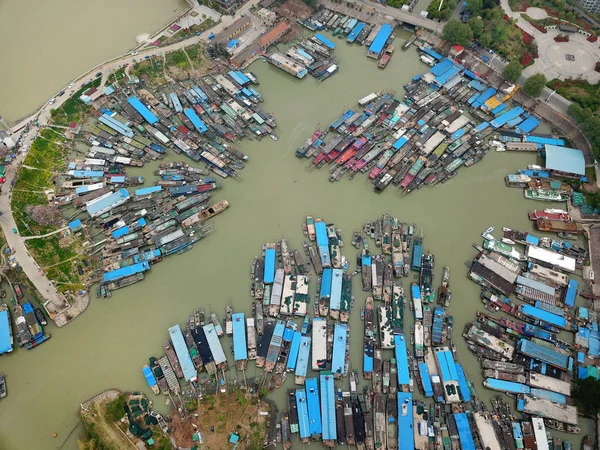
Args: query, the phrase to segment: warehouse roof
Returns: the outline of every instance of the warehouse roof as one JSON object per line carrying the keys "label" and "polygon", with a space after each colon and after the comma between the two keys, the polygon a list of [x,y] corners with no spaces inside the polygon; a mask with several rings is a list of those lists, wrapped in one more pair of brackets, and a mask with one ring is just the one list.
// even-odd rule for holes
{"label": "warehouse roof", "polygon": [[547,144],[545,145],[546,157],[546,169],[579,175],[585,175],[585,159],[582,151],[577,149],[563,147]]}

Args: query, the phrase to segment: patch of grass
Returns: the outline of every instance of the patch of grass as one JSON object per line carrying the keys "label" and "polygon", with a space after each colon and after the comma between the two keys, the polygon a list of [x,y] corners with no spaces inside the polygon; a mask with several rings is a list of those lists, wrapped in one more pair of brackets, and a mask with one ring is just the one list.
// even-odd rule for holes
{"label": "patch of grass", "polygon": [[179,50],[168,53],[166,56],[166,62],[167,66],[176,66],[182,69],[186,69],[186,70],[190,68],[190,64],[188,58],[183,50]]}
{"label": "patch of grass", "polygon": [[26,243],[29,251],[45,272],[48,278],[58,283],[59,290],[63,291],[80,289],[83,287],[76,268],[77,264],[81,264],[81,254],[79,250],[78,240],[66,246],[61,247],[59,233],[45,238],[28,240]]}
{"label": "patch of grass", "polygon": [[135,64],[133,73],[137,76],[141,78],[145,78],[150,81],[157,82],[163,79],[164,75],[164,68],[163,59],[159,57],[153,57],[148,60],[145,60]]}
{"label": "patch of grass", "polygon": [[595,84],[591,84],[584,80],[573,80],[569,79],[565,80],[553,79],[548,82],[547,86],[552,89],[556,89],[559,94],[571,101],[578,104],[584,108],[589,108],[594,111],[598,110],[600,107],[600,82]]}

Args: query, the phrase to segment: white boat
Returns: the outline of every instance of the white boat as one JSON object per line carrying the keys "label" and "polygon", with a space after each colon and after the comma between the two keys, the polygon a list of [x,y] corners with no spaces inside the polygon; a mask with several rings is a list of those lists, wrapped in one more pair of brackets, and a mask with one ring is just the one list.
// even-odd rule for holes
{"label": "white boat", "polygon": [[485,230],[482,234],[482,237],[487,240],[494,240],[494,237],[490,234],[494,231],[494,227],[489,227],[489,228]]}
{"label": "white boat", "polygon": [[567,214],[567,211],[566,211],[562,209],[550,208],[546,208],[548,209],[544,209],[545,214],[546,213],[553,214]]}
{"label": "white boat", "polygon": [[527,166],[528,170],[543,170],[543,167],[542,167],[538,165],[532,164]]}
{"label": "white boat", "polygon": [[274,134],[270,134],[271,139],[275,141],[279,140],[278,139],[278,137]]}
{"label": "white boat", "polygon": [[501,237],[501,241],[509,245],[515,245],[515,242],[512,240],[508,238],[503,237],[502,239]]}

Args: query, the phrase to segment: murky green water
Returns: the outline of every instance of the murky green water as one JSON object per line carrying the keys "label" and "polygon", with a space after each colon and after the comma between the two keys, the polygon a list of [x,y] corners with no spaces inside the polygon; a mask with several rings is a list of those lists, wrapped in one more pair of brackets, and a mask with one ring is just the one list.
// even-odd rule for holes
{"label": "murky green water", "polygon": [[[276,113],[280,141],[247,142],[241,147],[250,157],[242,182],[226,181],[214,200],[227,199],[232,207],[215,219],[216,230],[187,253],[169,258],[154,268],[144,282],[116,292],[110,300],[93,300],[89,310],[63,330],[49,329],[53,336],[49,342],[31,352],[19,351],[0,360],[0,371],[6,374],[9,394],[0,404],[0,447],[8,449],[55,449],[78,423],[77,409],[80,403],[104,389],[142,390],[146,387],[140,369],[150,355],[160,355],[169,325],[184,323],[192,308],[205,307],[223,315],[226,304],[231,303],[236,311],[250,312],[249,271],[253,256],[259,253],[262,244],[286,236],[293,248],[300,248],[303,238],[301,224],[307,213],[341,226],[347,244],[344,252],[354,268],[356,250],[349,244],[353,230],[387,212],[405,221],[415,222],[425,233],[424,247],[436,255],[436,284],[444,265],[450,266],[453,297],[450,312],[455,318],[455,338],[460,360],[482,399],[489,399],[494,393],[483,389],[480,366],[459,337],[465,323],[474,319],[476,310],[481,308],[478,286],[467,280],[465,262],[474,256],[473,243],[481,243],[480,233],[491,224],[498,229],[504,225],[523,230],[532,229],[526,213],[537,205],[523,199],[521,190],[504,188],[503,176],[535,161],[533,156],[508,153],[491,153],[475,166],[461,170],[458,176],[437,188],[425,188],[402,198],[392,186],[378,196],[365,176],[330,184],[327,170],[308,172],[306,163],[295,158],[294,151],[319,124],[328,124],[346,107],[355,105],[357,99],[373,91],[388,88],[401,93],[401,86],[416,74],[426,70],[413,50],[407,52],[397,51],[386,71],[377,70],[375,61],[366,58],[364,48],[348,46],[339,40],[340,73],[320,85],[311,78],[298,81],[265,63],[257,62],[250,68],[261,80],[260,90],[266,99],[263,109]],[[351,319],[351,366],[362,372],[362,326],[359,310],[365,299],[358,280],[354,280],[355,307]],[[288,377],[285,386],[273,395],[282,406],[286,387],[292,387],[294,377]],[[76,431],[63,448],[70,450],[76,449]],[[139,173],[151,178],[152,167],[146,166]],[[413,278],[404,278],[406,292]],[[254,376],[253,364],[249,365],[248,377]]]}
{"label": "murky green water", "polygon": [[153,32],[186,6],[185,0],[109,0],[99,3],[92,0],[56,0],[51,2],[36,0],[2,0],[0,4],[0,57],[3,69],[0,73],[0,114],[10,123],[24,117],[39,107],[72,80],[102,62],[119,55],[135,46],[137,34]]}

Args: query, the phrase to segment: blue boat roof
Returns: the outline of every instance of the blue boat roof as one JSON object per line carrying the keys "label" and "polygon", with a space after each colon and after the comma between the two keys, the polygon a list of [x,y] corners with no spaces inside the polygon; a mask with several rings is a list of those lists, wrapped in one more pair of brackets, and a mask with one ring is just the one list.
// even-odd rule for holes
{"label": "blue boat roof", "polygon": [[197,93],[201,100],[202,101],[204,101],[208,99],[207,95],[197,86],[193,86],[193,88],[192,89]]}
{"label": "blue boat roof", "polygon": [[268,284],[272,284],[274,282],[276,258],[276,250],[271,248],[267,248],[265,252],[265,256],[264,275],[263,279],[264,283]]}
{"label": "blue boat roof", "polygon": [[194,110],[190,108],[186,108],[184,112],[186,116],[192,123],[198,132],[201,134],[207,131],[208,129],[204,123],[198,116]]}
{"label": "blue boat roof", "polygon": [[421,266],[422,254],[422,245],[416,244],[414,244],[413,247],[412,270],[419,270]]}
{"label": "blue boat roof", "polygon": [[496,89],[489,87],[473,101],[472,105],[474,108],[478,108],[489,99],[496,94]]}
{"label": "blue boat roof", "polygon": [[570,307],[573,307],[574,305],[577,294],[578,284],[577,280],[573,279],[570,279],[565,297],[565,304]]}
{"label": "blue boat roof", "polygon": [[[465,76],[474,80],[477,80],[479,77],[473,72],[469,70],[465,70],[464,73]],[[481,90],[483,90],[482,88]]]}
{"label": "blue boat roof", "polygon": [[208,343],[214,361],[217,365],[227,360],[220,342],[215,325],[212,323],[208,323],[203,327],[204,334]]}
{"label": "blue boat roof", "polygon": [[342,374],[340,375],[345,376],[345,363],[346,357],[345,350],[347,338],[347,324],[336,324],[334,330],[334,339],[332,357],[332,372]]}
{"label": "blue boat roof", "polygon": [[523,393],[530,394],[530,387],[524,384],[492,378],[486,378],[486,382],[487,386],[491,389],[507,392],[516,393]]}
{"label": "blue boat roof", "polygon": [[319,390],[317,382],[317,378],[307,378],[305,382],[306,395],[309,415],[309,427],[311,436],[314,435],[318,435],[322,434],[322,429],[321,410],[319,396]]}
{"label": "blue boat roof", "polygon": [[368,50],[369,52],[378,54],[382,52],[385,45],[388,39],[391,35],[393,31],[393,27],[388,24],[383,24],[380,30],[376,36]]}
{"label": "blue boat roof", "polygon": [[228,74],[235,82],[241,85],[244,85],[245,83],[239,75],[234,71],[229,71]]}
{"label": "blue boat roof", "polygon": [[427,47],[425,47],[421,49],[424,53],[432,57],[437,60],[440,60],[444,57],[432,49]]}
{"label": "blue boat roof", "polygon": [[364,28],[366,23],[360,22],[359,23],[355,25],[351,32],[348,36],[347,40],[349,41],[347,42],[354,42],[360,33]]}
{"label": "blue boat roof", "polygon": [[329,243],[327,235],[326,226],[324,222],[314,222],[316,235],[317,244],[320,246],[328,246]]}
{"label": "blue boat roof", "polygon": [[322,430],[322,440],[333,440],[337,439],[337,428],[335,408],[335,395],[334,378],[332,372],[324,372],[320,374],[320,392],[321,408]]}
{"label": "blue boat roof", "polygon": [[519,131],[526,134],[534,130],[540,123],[540,121],[533,116],[529,116],[528,118],[519,125],[518,130]]}
{"label": "blue boat roof", "polygon": [[330,309],[339,310],[341,305],[342,279],[343,275],[343,271],[340,269],[332,269],[331,291],[330,302]]}
{"label": "blue boat roof", "polygon": [[107,196],[87,205],[86,209],[89,215],[93,217],[104,212],[109,210],[113,207],[117,205],[122,203],[129,198],[129,194],[126,189],[122,188],[114,192]]}
{"label": "blue boat roof", "polygon": [[291,342],[293,338],[294,332],[294,330],[286,327],[284,331],[282,339],[286,342]]}
{"label": "blue boat roof", "polygon": [[128,102],[146,121],[152,125],[158,122],[158,118],[137,98],[138,97],[133,96],[128,98]]}
{"label": "blue boat roof", "polygon": [[118,238],[128,234],[129,232],[129,228],[128,226],[124,226],[117,229],[116,229],[111,233],[113,238]]}
{"label": "blue boat roof", "polygon": [[541,309],[528,304],[523,304],[518,307],[522,312],[530,316],[538,319],[549,324],[554,325],[561,327],[565,327],[567,323],[566,318],[560,316]]}
{"label": "blue boat roof", "polygon": [[401,334],[394,335],[395,356],[397,367],[397,377],[399,385],[406,385],[410,384],[409,366],[407,354],[407,349],[405,336]]}
{"label": "blue boat roof", "polygon": [[548,144],[545,144],[546,164],[545,163],[546,169],[584,176],[585,174],[585,159],[582,151],[577,149]]}
{"label": "blue boat roof", "polygon": [[133,131],[127,126],[121,122],[106,114],[104,114],[97,119],[104,124],[121,134],[127,137],[133,137],[134,135]]}
{"label": "blue boat roof", "polygon": [[310,421],[308,412],[308,408],[306,396],[306,393],[304,389],[298,389],[295,393],[296,402],[298,414],[299,433],[301,439],[309,438],[311,434],[310,429]]}
{"label": "blue boat roof", "polygon": [[440,75],[452,67],[453,65],[452,61],[446,58],[444,59],[443,59],[432,67],[429,71],[436,77]]}
{"label": "blue boat roof", "polygon": [[246,88],[242,88],[242,92],[245,96],[249,97],[253,97],[254,95],[254,93],[248,89]]}
{"label": "blue boat roof", "polygon": [[11,352],[13,348],[11,340],[11,326],[10,319],[8,311],[4,310],[0,312],[0,354]]}
{"label": "blue boat roof", "polygon": [[163,186],[148,186],[150,187],[146,187],[135,190],[135,195],[138,196],[148,195],[154,193],[159,192],[163,190]]}
{"label": "blue boat roof", "polygon": [[470,394],[470,390],[469,390],[465,374],[463,369],[461,365],[457,362],[455,366],[458,377],[458,381],[460,393],[463,401],[466,402],[470,402],[471,399]]}
{"label": "blue boat roof", "polygon": [[[413,422],[413,407],[412,403],[413,399],[412,393],[408,392],[397,392],[398,423],[398,450],[415,450]],[[406,414],[403,414],[403,405],[406,405]]]}
{"label": "blue boat roof", "polygon": [[518,275],[516,280],[517,284],[531,288],[539,291],[548,295],[554,296],[557,290],[552,287],[538,281]]}
{"label": "blue boat roof", "polygon": [[236,74],[242,82],[242,83],[239,84],[246,84],[250,82],[249,78],[242,72],[240,71],[235,71]]}
{"label": "blue boat roof", "polygon": [[474,128],[474,132],[480,132],[484,130],[488,127],[489,127],[489,123],[487,122],[482,122]]}
{"label": "blue boat roof", "polygon": [[569,362],[570,358],[569,356],[554,350],[548,347],[540,345],[526,339],[520,339],[517,345],[518,350],[522,353],[526,355],[559,368],[566,370],[569,368]]}
{"label": "blue boat roof", "polygon": [[440,86],[444,85],[447,82],[460,72],[461,68],[461,67],[453,64],[449,69],[439,76],[433,81]]}
{"label": "blue boat roof", "polygon": [[104,175],[104,171],[83,170],[75,170],[71,172],[70,171],[70,175],[76,178],[88,178],[101,177]]}
{"label": "blue boat roof", "polygon": [[421,297],[421,293],[420,288],[418,285],[412,285],[411,288],[411,294],[413,298],[419,298]]}
{"label": "blue boat roof", "polygon": [[292,371],[295,369],[301,342],[302,335],[300,331],[293,332],[294,333],[289,353],[289,356],[286,365],[286,370]]}
{"label": "blue boat roof", "polygon": [[567,401],[567,397],[563,394],[543,389],[535,388],[531,387],[531,395],[539,398],[551,401],[555,403],[566,405]]}
{"label": "blue boat roof", "polygon": [[318,32],[315,36],[315,38],[321,42],[323,44],[330,49],[334,49],[336,45],[328,39],[321,34],[319,33]]}
{"label": "blue boat roof", "polygon": [[[471,87],[478,91],[482,92],[483,91],[486,89],[486,85],[478,80],[477,81],[476,77],[472,77],[475,78],[470,82],[469,83],[469,87]],[[468,71],[465,70],[465,75],[466,75]]]}
{"label": "blue boat roof", "polygon": [[154,387],[157,383],[157,382],[151,369],[147,366],[146,366],[142,368],[142,370],[143,374],[149,387]]}
{"label": "blue boat roof", "polygon": [[182,112],[182,106],[180,101],[176,93],[174,92],[172,92],[169,94],[174,107],[176,112],[178,113]]}
{"label": "blue boat roof", "polygon": [[451,139],[455,140],[460,138],[461,137],[465,134],[465,130],[461,128],[452,134],[450,135]]}
{"label": "blue boat roof", "polygon": [[562,139],[550,138],[541,136],[527,135],[526,134],[524,141],[527,142],[531,142],[540,144],[544,145],[548,144],[558,146],[564,146],[566,142]]}
{"label": "blue boat roof", "polygon": [[322,274],[320,290],[320,294],[319,294],[321,298],[326,298],[331,296],[333,273],[332,268],[324,268]]}
{"label": "blue boat roof", "polygon": [[78,229],[83,226],[81,221],[80,219],[76,219],[76,220],[69,222],[68,227],[69,225],[69,229],[73,231]]}
{"label": "blue boat roof", "polygon": [[408,138],[404,136],[403,136],[398,139],[392,144],[392,147],[397,150],[401,149],[408,141]]}
{"label": "blue boat roof", "polygon": [[234,359],[237,361],[248,360],[247,351],[246,330],[245,323],[246,325],[244,313],[233,313],[232,316],[233,340],[234,350]]}
{"label": "blue boat roof", "polygon": [[525,241],[527,244],[538,245],[540,241],[538,237],[534,236],[535,235],[528,234],[526,237]]}
{"label": "blue boat roof", "polygon": [[433,391],[429,372],[426,363],[423,362],[419,364],[419,370],[420,376],[426,397],[433,397]]}
{"label": "blue boat roof", "polygon": [[492,114],[496,115],[503,111],[507,107],[506,104],[502,103],[496,107],[491,111],[492,113]]}
{"label": "blue boat roof", "polygon": [[139,273],[144,272],[150,269],[149,263],[145,261],[139,263],[124,267],[108,272],[104,273],[103,278],[103,282],[109,282],[118,280],[125,277]]}
{"label": "blue boat roof", "polygon": [[455,413],[454,417],[459,435],[462,450],[475,450],[475,445],[473,440],[469,423],[466,413]]}
{"label": "blue boat roof", "polygon": [[369,266],[372,264],[372,260],[371,256],[370,256],[363,254],[361,260],[362,265],[365,266]]}
{"label": "blue boat roof", "polygon": [[296,362],[295,375],[298,376],[305,377],[307,373],[310,356],[311,340],[312,340],[310,336],[302,336],[300,342],[300,347],[298,353],[298,357]]}
{"label": "blue boat roof", "polygon": [[372,373],[373,371],[373,348],[372,344],[366,343],[365,344],[363,354],[363,372],[366,373]]}
{"label": "blue boat roof", "polygon": [[490,122],[491,126],[495,129],[500,127],[504,125],[524,112],[523,107],[517,106],[510,110],[505,113],[494,119]]}
{"label": "blue boat roof", "polygon": [[512,422],[513,437],[517,440],[519,441],[523,439],[523,436],[520,423],[518,422]]}
{"label": "blue boat roof", "polygon": [[318,245],[319,254],[321,259],[322,266],[327,267],[331,266],[331,262],[328,245]]}
{"label": "blue boat roof", "polygon": [[194,381],[197,377],[197,372],[192,361],[179,324],[177,324],[169,328],[169,335],[174,348],[186,381]]}

